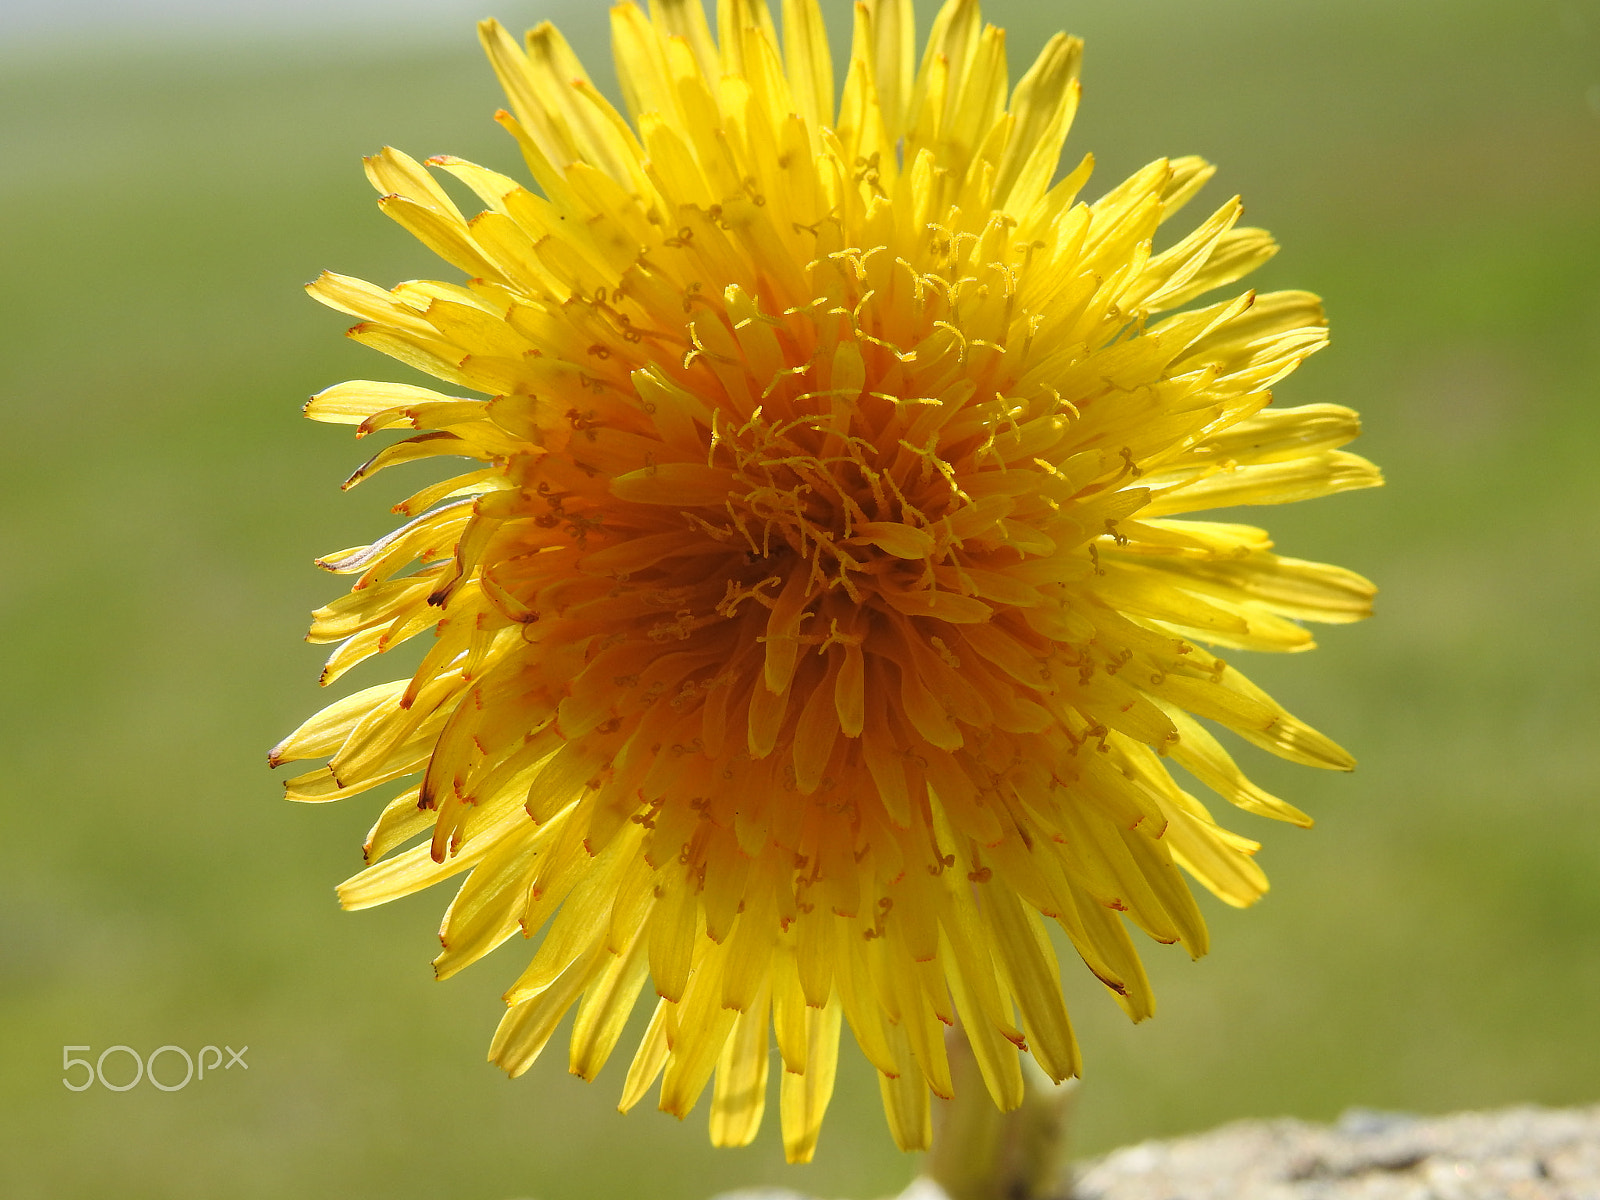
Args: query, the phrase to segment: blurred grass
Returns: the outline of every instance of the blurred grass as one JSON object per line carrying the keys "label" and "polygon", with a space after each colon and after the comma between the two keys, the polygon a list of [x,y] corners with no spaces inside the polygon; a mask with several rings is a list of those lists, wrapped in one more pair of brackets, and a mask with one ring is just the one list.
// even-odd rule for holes
{"label": "blurred grass", "polygon": [[[427,971],[443,892],[354,916],[337,912],[330,886],[354,870],[375,803],[291,809],[262,765],[264,748],[314,708],[318,651],[298,645],[307,612],[335,592],[308,559],[383,531],[391,490],[336,491],[361,451],[296,414],[303,396],[343,377],[401,375],[297,292],[323,266],[384,282],[436,272],[430,257],[374,211],[357,158],[385,143],[521,170],[489,116],[500,101],[466,27],[452,44],[409,54],[277,45],[119,54],[113,48],[0,52],[3,404],[0,604],[11,633],[0,713],[7,833],[0,854],[1,1192],[8,1197],[608,1197],[641,1193],[682,1200],[762,1180],[858,1199],[897,1189],[914,1165],[892,1151],[868,1074],[852,1055],[815,1167],[785,1170],[772,1127],[751,1150],[711,1152],[699,1112],[684,1130],[658,1113],[613,1114],[619,1066],[588,1087],[565,1076],[557,1051],[514,1085],[481,1060],[519,950],[510,948],[443,987]],[[1389,489],[1261,514],[1286,552],[1355,566],[1384,587],[1374,623],[1330,630],[1313,657],[1249,662],[1252,675],[1363,759],[1355,777],[1327,777],[1252,756],[1259,778],[1320,817],[1313,833],[1233,819],[1262,840],[1275,891],[1249,915],[1210,906],[1217,948],[1199,964],[1150,946],[1161,1014],[1133,1029],[1079,969],[1067,975],[1088,1066],[1080,1133],[1082,1151],[1254,1114],[1326,1117],[1351,1104],[1423,1110],[1596,1099],[1600,1040],[1600,833],[1593,614],[1600,594],[1600,120],[1584,98],[1600,78],[1600,9],[1539,1],[1300,4],[1108,0],[1056,7],[995,0],[987,15],[1009,29],[1014,72],[1058,25],[1089,37],[1085,106],[1070,148],[1096,150],[1102,187],[1158,154],[1200,152],[1222,165],[1211,200],[1239,191],[1287,247],[1258,282],[1322,292],[1333,317],[1334,346],[1282,389],[1286,402],[1348,401],[1368,418],[1362,449],[1389,470]],[[68,1093],[58,1083],[60,1046],[250,1044],[249,1066],[176,1092]],[[565,27],[593,66],[606,39],[588,11]]]}

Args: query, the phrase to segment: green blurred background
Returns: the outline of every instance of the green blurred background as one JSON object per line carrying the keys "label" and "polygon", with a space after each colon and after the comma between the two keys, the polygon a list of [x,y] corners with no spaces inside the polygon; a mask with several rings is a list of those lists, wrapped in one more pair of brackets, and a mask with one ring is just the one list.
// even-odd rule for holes
{"label": "green blurred background", "polygon": [[[467,20],[444,36],[380,29],[311,41],[266,34],[16,34],[0,48],[0,390],[5,687],[0,693],[5,831],[0,858],[0,1195],[21,1198],[692,1198],[759,1181],[860,1200],[899,1189],[916,1165],[892,1149],[871,1080],[852,1047],[815,1166],[784,1168],[774,1125],[747,1151],[711,1151],[701,1108],[684,1127],[656,1112],[614,1113],[622,1066],[587,1086],[565,1075],[563,1049],[514,1084],[482,1061],[504,988],[524,961],[516,943],[444,986],[427,967],[445,890],[354,916],[338,912],[331,887],[357,868],[374,796],[316,809],[285,805],[264,750],[318,705],[319,650],[300,643],[307,612],[337,591],[310,558],[382,533],[404,479],[341,496],[336,484],[364,456],[343,431],[299,419],[305,395],[349,376],[404,377],[399,367],[342,339],[343,321],[302,297],[298,286],[325,266],[388,284],[441,268],[375,209],[357,157],[386,143],[522,169],[489,116],[500,102]],[[1075,962],[1066,980],[1088,1065],[1076,1137],[1080,1154],[1250,1115],[1330,1118],[1349,1105],[1422,1111],[1600,1100],[1600,662],[1595,630],[1600,560],[1600,5],[1537,0],[1304,3],[1297,0],[991,0],[986,15],[1008,28],[1015,75],[1056,27],[1088,37],[1084,109],[1070,147],[1099,155],[1095,192],[1157,155],[1200,152],[1223,167],[1208,199],[1239,193],[1286,247],[1258,283],[1311,288],[1327,297],[1335,344],[1279,391],[1284,402],[1337,401],[1360,408],[1390,488],[1262,514],[1285,552],[1354,566],[1383,587],[1375,621],[1330,630],[1313,656],[1249,662],[1246,670],[1363,760],[1355,776],[1324,776],[1251,754],[1256,776],[1319,817],[1310,833],[1237,815],[1231,825],[1263,839],[1274,891],[1250,914],[1210,906],[1216,948],[1206,961],[1148,946],[1161,1012],[1132,1028]],[[249,1045],[248,1064],[173,1093],[64,1089],[61,1047]],[[602,6],[556,12],[598,76],[606,53]],[[516,26],[551,14],[528,0],[483,0]]]}

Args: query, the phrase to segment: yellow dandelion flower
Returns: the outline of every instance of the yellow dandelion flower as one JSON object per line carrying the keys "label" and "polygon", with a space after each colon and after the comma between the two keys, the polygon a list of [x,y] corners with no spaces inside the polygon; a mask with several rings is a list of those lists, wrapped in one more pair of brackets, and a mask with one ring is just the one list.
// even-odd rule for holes
{"label": "yellow dandelion flower", "polygon": [[[610,105],[548,23],[518,44],[494,21],[479,30],[512,109],[496,117],[519,143],[538,190],[456,157],[417,162],[390,148],[366,162],[383,210],[468,278],[380,287],[328,273],[309,286],[314,297],[361,320],[349,335],[478,398],[371,380],[342,383],[309,402],[311,419],[417,432],[381,450],[351,477],[437,455],[474,464],[397,505],[410,521],[377,542],[319,560],[356,583],[315,617],[310,640],[337,643],[323,682],[421,633],[433,633],[414,675],[335,702],[273,750],[273,762],[330,757],[287,785],[293,800],[329,800],[421,775],[382,811],[342,903],[360,909],[466,874],[443,922],[437,975],[448,977],[518,933],[543,939],[511,989],[490,1058],[514,1076],[528,1069],[572,1007],[571,1071],[591,1079],[610,1056],[646,980],[659,999],[622,1088],[627,1109],[660,1078],[660,1108],[684,1116],[709,1084],[712,1141],[745,1144],[761,1123],[774,1038],[787,1156],[809,1159],[832,1088],[842,1022],[879,1073],[889,1125],[902,1148],[928,1144],[930,1093],[951,1093],[942,1030],[960,1019],[996,1103],[1020,1103],[1022,1050],[1058,1081],[1079,1070],[1047,917],[1135,1020],[1151,1013],[1151,992],[1126,926],[1203,954],[1207,932],[1179,869],[1234,906],[1265,890],[1253,842],[1227,831],[1167,773],[1166,758],[1239,808],[1304,825],[1307,817],[1248,781],[1202,719],[1295,762],[1347,770],[1353,761],[1204,647],[1297,651],[1312,645],[1302,620],[1348,622],[1368,614],[1372,587],[1348,570],[1279,556],[1259,528],[1179,517],[1217,507],[1294,501],[1380,483],[1372,465],[1337,448],[1358,434],[1356,415],[1335,405],[1272,408],[1270,388],[1326,341],[1320,302],[1307,292],[1247,293],[1161,317],[1253,270],[1275,251],[1232,200],[1160,249],[1158,232],[1213,173],[1194,157],[1153,163],[1093,202],[1079,201],[1091,160],[1055,177],[1078,97],[1079,41],[1058,34],[1009,94],[1003,32],[981,22],[976,0],[948,0],[915,59],[911,0],[863,0],[840,102],[816,0],[783,0],[781,38],[763,0],[719,0],[715,37],[697,0],[654,0],[610,12],[626,118]],[[450,176],[485,207],[469,219],[440,184]]]}

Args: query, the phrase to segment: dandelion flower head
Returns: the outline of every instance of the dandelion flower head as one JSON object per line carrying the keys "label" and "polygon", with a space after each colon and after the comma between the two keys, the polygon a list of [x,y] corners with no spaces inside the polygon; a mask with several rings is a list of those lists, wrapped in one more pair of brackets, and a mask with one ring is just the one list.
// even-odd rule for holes
{"label": "dandelion flower head", "polygon": [[[541,24],[520,45],[492,20],[479,29],[511,109],[496,116],[520,147],[535,187],[451,156],[420,163],[390,148],[366,161],[383,210],[456,269],[457,279],[381,287],[328,273],[309,286],[316,299],[359,319],[350,336],[438,379],[450,390],[355,380],[313,397],[310,418],[411,433],[378,452],[349,482],[419,458],[470,461],[395,507],[410,520],[377,542],[318,560],[355,584],[315,616],[310,640],[337,644],[323,678],[428,633],[415,674],[336,701],[274,749],[272,762],[329,758],[287,785],[293,800],[331,801],[401,780],[365,845],[369,866],[340,888],[346,907],[368,907],[464,874],[441,928],[437,975],[447,978],[517,934],[538,939],[489,1052],[513,1076],[530,1067],[571,1009],[570,1070],[591,1079],[610,1056],[641,993],[655,1009],[622,1084],[625,1109],[660,1081],[659,1106],[682,1117],[709,1086],[712,1140],[745,1144],[761,1123],[774,1041],[784,1146],[793,1161],[811,1157],[831,1093],[843,1025],[878,1072],[890,1130],[905,1149],[927,1145],[931,1094],[951,1094],[943,1031],[959,1019],[996,1103],[1020,1103],[1023,1051],[1058,1081],[1080,1069],[1047,919],[1136,1021],[1153,1003],[1128,927],[1201,955],[1207,932],[1182,874],[1238,907],[1265,891],[1254,842],[1227,831],[1168,773],[1167,760],[1240,809],[1305,825],[1304,814],[1249,782],[1203,720],[1296,763],[1348,770],[1347,753],[1282,709],[1214,651],[1308,649],[1305,621],[1348,622],[1368,614],[1372,587],[1350,571],[1277,555],[1263,530],[1191,514],[1306,499],[1380,482],[1370,463],[1337,449],[1359,432],[1354,413],[1335,405],[1271,406],[1271,387],[1326,341],[1318,298],[1298,290],[1191,302],[1240,279],[1275,251],[1233,199],[1176,237],[1161,231],[1212,174],[1198,158],[1156,161],[1091,202],[1080,198],[1092,161],[1057,171],[1078,98],[1079,41],[1057,34],[1011,90],[1003,36],[970,0],[948,0],[917,55],[910,0],[863,0],[840,93],[816,0],[783,0],[780,29],[763,0],[718,0],[714,31],[697,0],[655,0],[610,11],[625,116],[606,101],[555,28]],[[469,218],[441,183],[483,206]]]}

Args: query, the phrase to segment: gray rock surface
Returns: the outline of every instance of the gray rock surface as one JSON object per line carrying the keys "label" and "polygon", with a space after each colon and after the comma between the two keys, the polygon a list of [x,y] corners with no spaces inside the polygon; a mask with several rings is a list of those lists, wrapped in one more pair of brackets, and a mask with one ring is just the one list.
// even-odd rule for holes
{"label": "gray rock surface", "polygon": [[1076,1168],[1072,1200],[1600,1200],[1600,1106],[1582,1109],[1550,1110],[1530,1107],[1429,1118],[1354,1109],[1331,1127],[1287,1119],[1239,1122],[1200,1135],[1127,1147]]}

